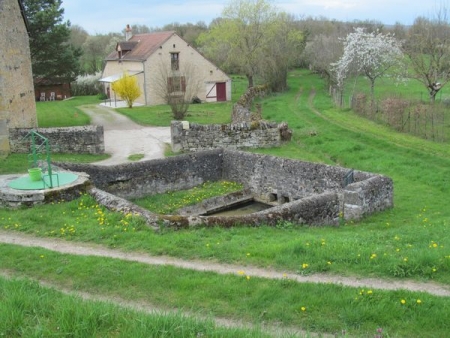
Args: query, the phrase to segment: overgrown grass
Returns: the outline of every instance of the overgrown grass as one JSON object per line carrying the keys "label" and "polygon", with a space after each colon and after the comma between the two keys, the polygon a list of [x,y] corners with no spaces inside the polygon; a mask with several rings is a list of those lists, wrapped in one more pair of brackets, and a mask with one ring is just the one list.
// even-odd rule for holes
{"label": "overgrown grass", "polygon": [[121,337],[234,337],[270,337],[259,330],[250,330],[226,328],[218,326],[211,320],[205,319],[200,320],[177,313],[154,313],[146,314],[140,311],[100,301],[87,301],[77,297],[63,294],[55,290],[41,286],[36,282],[25,280],[7,280],[0,277],[0,298],[2,302],[0,309],[0,335],[8,337]]}
{"label": "overgrown grass", "polygon": [[[282,225],[283,230],[262,227],[258,229],[237,228],[228,230],[216,229],[204,229],[173,232],[169,231],[162,236],[145,235],[112,241],[98,233],[94,236],[76,237],[80,240],[94,240],[111,245],[139,248],[155,254],[167,254],[191,258],[204,258],[230,262],[247,263],[297,271],[300,265],[299,257],[309,264],[309,273],[324,271],[332,273],[422,279],[434,279],[443,283],[450,284],[450,240],[447,235],[449,226],[450,212],[447,206],[450,174],[450,153],[448,147],[390,131],[386,128],[356,116],[350,112],[336,110],[324,92],[322,81],[305,71],[292,73],[290,80],[290,92],[270,97],[263,100],[263,114],[267,119],[286,120],[294,132],[293,141],[281,148],[258,150],[260,152],[339,165],[388,175],[394,179],[395,193],[395,209],[368,217],[360,222],[336,229],[297,227],[287,224]],[[0,210],[0,215],[10,227],[17,223],[26,231],[46,233],[60,229],[62,224],[75,221],[73,217],[67,221],[57,215],[72,212],[72,206],[60,205],[35,208],[32,212]],[[39,218],[30,217],[31,213],[38,215],[52,214],[44,229]],[[205,244],[218,242],[222,245],[207,248]],[[94,224],[97,218],[92,215],[87,217]],[[315,92],[314,101],[310,100],[311,89]],[[88,226],[87,232],[96,228]],[[318,108],[320,115],[313,111]],[[250,259],[245,255],[251,253]]]}
{"label": "overgrown grass", "polygon": [[[450,255],[448,251],[449,243],[446,233],[448,225],[445,221],[436,223],[429,211],[424,209],[418,210],[408,225],[408,231],[401,231],[397,225],[386,220],[384,215],[374,216],[365,229],[351,224],[341,228],[324,228],[316,229],[304,227],[300,228],[289,223],[280,223],[278,227],[243,228],[223,229],[218,228],[175,231],[165,231],[161,234],[155,234],[145,226],[143,220],[130,214],[124,215],[108,211],[98,205],[91,197],[84,195],[81,199],[73,202],[41,206],[23,210],[19,213],[9,210],[0,210],[0,220],[5,230],[20,230],[40,236],[57,237],[81,241],[91,241],[119,248],[145,251],[157,255],[165,254],[192,259],[197,258],[276,268],[280,270],[310,274],[320,272],[339,274],[399,278],[432,279],[446,284],[450,284]],[[189,195],[178,193],[178,200],[174,201],[170,194],[151,205],[144,203],[146,207],[162,212],[170,212],[197,199]],[[206,190],[197,189],[197,197],[207,194]],[[309,265],[305,269],[303,263]]]}
{"label": "overgrown grass", "polygon": [[[198,272],[166,266],[153,266],[107,258],[66,255],[42,249],[17,247],[12,245],[0,245],[0,252],[9,259],[0,261],[0,268],[22,276],[44,280],[51,280],[53,284],[99,295],[124,299],[142,304],[148,303],[169,309],[174,308],[252,322],[302,327],[308,331],[339,333],[344,330],[351,336],[372,336],[380,326],[386,335],[394,337],[445,337],[450,327],[447,316],[450,309],[450,299],[425,294],[402,291],[391,292],[374,289],[359,289],[334,285],[299,284],[286,278],[272,280],[260,278],[247,274],[244,268],[235,275],[221,275],[210,272]],[[50,308],[52,312],[61,310],[60,319],[65,321],[70,318],[67,329],[71,332],[84,328],[92,331],[103,310],[84,313],[85,305],[68,301]],[[10,299],[6,295],[9,307],[22,321],[28,310],[33,314],[30,319],[38,313],[42,313],[54,297],[42,296],[42,305],[31,303],[37,298],[25,299],[23,304]],[[122,313],[118,312],[105,317],[105,322],[101,322],[98,329],[106,330],[109,322]],[[135,326],[130,322],[125,327],[130,330]],[[2,323],[10,326],[11,321],[7,320]],[[13,327],[28,326],[19,323]],[[170,330],[175,333],[176,327]],[[73,305],[81,305],[80,309]]]}
{"label": "overgrown grass", "polygon": [[223,181],[219,182],[206,182],[199,186],[191,189],[171,192],[163,194],[159,194],[148,196],[142,198],[134,199],[133,202],[153,212],[160,214],[169,214],[183,207],[197,204],[206,199],[241,190],[243,186],[234,182]]}
{"label": "overgrown grass", "polygon": [[37,112],[38,126],[42,128],[49,127],[59,127],[82,126],[90,124],[90,117],[81,110],[78,106],[89,104],[96,104],[100,103],[99,99],[95,96],[83,96],[79,97],[75,97],[71,99],[62,101],[55,101],[37,102]]}
{"label": "overgrown grass", "polygon": [[[350,111],[336,109],[332,104],[322,80],[306,71],[295,71],[289,77],[290,91],[262,99],[264,118],[279,121],[285,120],[293,130],[293,141],[279,148],[258,150],[258,152],[343,166],[387,175],[393,178],[395,191],[395,208],[337,228],[298,227],[284,222],[277,228],[262,227],[256,228],[238,227],[230,229],[208,228],[152,233],[138,218],[106,211],[85,195],[78,201],[43,206],[17,211],[0,209],[0,223],[3,229],[23,231],[37,235],[100,243],[129,250],[138,250],[154,254],[276,268],[280,270],[309,274],[320,272],[331,274],[364,276],[402,279],[431,280],[450,286],[450,243],[449,232],[450,152],[448,144],[438,144],[401,134],[357,116]],[[299,288],[300,296],[284,291],[278,291],[272,282],[251,277],[252,297],[243,299],[240,288],[246,279],[223,279],[175,269],[174,275],[203,282],[210,279],[225,290],[213,295],[202,293],[203,288],[193,287],[189,291],[196,300],[187,297],[183,307],[206,308],[207,298],[218,298],[217,302],[210,306],[218,314],[230,308],[225,300],[237,293],[248,308],[243,309],[237,304],[235,316],[258,316],[265,312],[265,305],[274,302],[275,308],[270,307],[270,320],[279,320],[279,312],[288,311],[284,320],[320,332],[339,332],[343,329],[355,330],[357,336],[373,335],[376,327],[382,327],[389,336],[445,337],[449,329],[448,321],[441,316],[448,312],[448,298],[440,299],[428,296],[400,292],[381,292],[381,298],[373,298],[365,291],[348,288],[346,292],[329,285],[310,285]],[[22,256],[13,261],[15,271],[26,272],[31,276],[41,277],[44,272],[31,272],[43,268],[40,263],[28,272],[28,261],[32,266],[36,262],[19,248],[11,246],[0,253],[4,257]],[[96,287],[108,289],[110,280],[121,280],[130,263],[112,270],[115,278],[95,277]],[[279,310],[270,295],[272,291],[285,302]],[[417,298],[428,305],[433,298],[433,307],[422,313]],[[311,317],[311,305],[303,300],[310,296],[318,299]],[[59,275],[52,272],[51,263],[48,270],[48,279],[57,280]],[[124,284],[136,288],[147,281],[136,281]],[[132,295],[132,290],[115,291],[121,295]],[[107,273],[110,262],[101,261]],[[407,307],[401,307],[400,299],[405,299]],[[175,282],[175,290],[184,288]],[[320,300],[322,294],[331,301]],[[84,265],[78,265],[78,270],[84,270]],[[172,286],[168,278],[164,285]],[[295,303],[295,312],[289,307]],[[267,293],[258,291],[261,286]],[[358,304],[355,298],[365,301]],[[433,313],[440,307],[440,313]]]}

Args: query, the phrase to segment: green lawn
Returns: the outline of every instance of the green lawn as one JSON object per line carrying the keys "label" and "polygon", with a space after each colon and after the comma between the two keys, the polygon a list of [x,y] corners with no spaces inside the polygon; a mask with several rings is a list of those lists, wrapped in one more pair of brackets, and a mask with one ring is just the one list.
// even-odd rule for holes
{"label": "green lawn", "polygon": [[[395,208],[337,228],[298,227],[284,223],[276,227],[249,228],[244,226],[229,229],[205,228],[154,233],[135,217],[107,211],[86,195],[75,201],[15,211],[0,209],[0,224],[6,231],[23,231],[37,236],[58,237],[71,241],[96,242],[113,248],[186,258],[274,268],[282,272],[382,278],[399,282],[410,280],[436,282],[450,287],[450,209],[448,205],[450,193],[450,151],[448,143],[435,143],[395,132],[386,127],[364,119],[347,110],[342,111],[333,106],[321,79],[305,70],[290,73],[288,92],[261,99],[263,118],[288,122],[293,131],[293,141],[279,148],[261,149],[257,152],[336,165],[388,175],[394,179]],[[65,287],[137,301],[147,301],[178,308],[197,309],[203,313],[255,322],[282,323],[287,326],[296,325],[313,332],[340,333],[344,330],[351,336],[375,336],[377,328],[382,328],[385,337],[446,337],[450,329],[448,318],[450,298],[403,291],[364,290],[334,285],[297,284],[288,280],[275,281],[243,276],[220,276],[210,273],[194,272],[167,267],[150,267],[113,260],[56,254],[42,249],[26,249],[11,245],[0,245],[0,254],[8,260],[1,260],[2,270],[11,274],[51,281]]]}
{"label": "green lawn", "polygon": [[82,105],[91,104],[97,104],[101,101],[95,96],[84,96],[80,97],[75,97],[67,100],[59,101],[36,102],[38,125],[40,128],[53,127],[60,127],[81,126],[90,124],[90,118],[81,109],[77,108]]}
{"label": "green lawn", "polygon": [[[247,82],[245,78],[240,76],[232,76],[232,100],[229,102],[204,103],[198,104],[191,104],[186,115],[185,120],[195,123],[204,124],[226,124],[231,122],[231,114],[233,105],[246,90]],[[163,126],[169,126],[171,121],[174,120],[169,105],[158,105],[156,106],[144,106],[131,108],[119,108],[117,111],[127,116],[134,121],[142,125]]]}

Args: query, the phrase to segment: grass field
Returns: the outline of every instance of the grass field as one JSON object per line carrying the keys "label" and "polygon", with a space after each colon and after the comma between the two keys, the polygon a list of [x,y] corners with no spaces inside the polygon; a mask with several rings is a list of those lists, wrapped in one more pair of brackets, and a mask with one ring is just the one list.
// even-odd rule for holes
{"label": "grass field", "polygon": [[77,108],[82,105],[91,104],[96,104],[100,103],[99,99],[95,96],[85,96],[83,97],[75,97],[68,100],[60,101],[55,101],[37,102],[37,113],[38,125],[40,128],[51,127],[64,127],[88,125],[91,119],[81,109]]}
{"label": "grass field", "polygon": [[[247,83],[246,79],[241,76],[232,76],[232,100],[229,102],[193,104],[190,105],[186,115],[185,119],[193,123],[206,124],[223,124],[230,123],[231,117],[232,106],[240,97],[245,91]],[[137,123],[144,125],[161,126],[169,126],[173,119],[169,105],[159,105],[157,106],[146,106],[130,108],[121,108],[117,110]]]}
{"label": "grass field", "polygon": [[[86,195],[75,201],[15,211],[0,209],[0,224],[5,231],[21,231],[39,236],[62,238],[66,240],[98,243],[112,248],[191,259],[240,264],[246,266],[272,267],[280,271],[311,275],[322,273],[329,275],[367,277],[406,282],[410,280],[434,282],[450,287],[450,209],[448,205],[450,193],[450,149],[447,143],[435,143],[395,132],[386,127],[366,120],[347,110],[342,111],[333,106],[321,79],[305,71],[295,71],[289,77],[290,91],[262,99],[263,118],[288,122],[293,131],[293,141],[279,148],[258,150],[258,152],[343,166],[387,175],[393,178],[395,191],[395,208],[337,228],[317,228],[283,223],[276,227],[248,228],[244,226],[230,229],[208,228],[152,233],[140,220],[132,216],[106,211]],[[58,286],[132,301],[152,303],[164,307],[192,310],[218,317],[241,319],[254,323],[281,323],[285,326],[297,326],[312,332],[362,337],[376,336],[378,327],[383,329],[383,337],[447,337],[449,330],[450,298],[432,296],[425,293],[352,288],[326,284],[298,284],[289,280],[272,281],[251,276],[223,276],[168,267],[151,267],[112,259],[63,255],[40,249],[29,249],[11,245],[0,245],[1,263],[1,270],[10,274],[51,282]],[[35,297],[29,282],[15,282],[27,297]],[[39,320],[24,323],[24,329],[33,325],[37,336]],[[87,314],[77,317],[81,323],[90,318]],[[10,302],[9,292],[1,297]],[[108,314],[121,310],[111,307]],[[124,330],[134,324],[123,324]],[[186,328],[195,326],[186,321]],[[258,337],[259,332],[246,335]],[[187,332],[185,337],[196,336]],[[94,313],[93,320],[100,320]]]}

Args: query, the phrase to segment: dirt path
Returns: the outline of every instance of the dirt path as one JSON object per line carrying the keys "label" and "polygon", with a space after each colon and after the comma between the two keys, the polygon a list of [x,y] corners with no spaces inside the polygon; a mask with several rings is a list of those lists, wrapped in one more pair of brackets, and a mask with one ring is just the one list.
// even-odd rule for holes
{"label": "dirt path", "polygon": [[130,162],[127,157],[134,154],[143,154],[144,156],[141,160],[155,159],[164,157],[164,151],[166,144],[171,142],[170,133],[170,127],[145,127],[137,124],[128,118],[114,111],[114,109],[98,105],[80,106],[80,108],[91,117],[91,123],[95,125],[100,125],[104,127],[104,132],[105,152],[112,155],[110,159],[94,163],[97,165],[112,165],[126,163]]}
{"label": "dirt path", "polygon": [[207,261],[186,260],[164,256],[153,256],[141,253],[125,252],[118,250],[109,249],[99,245],[64,241],[59,239],[40,238],[16,232],[10,232],[0,231],[0,243],[14,244],[29,247],[40,247],[57,252],[75,255],[83,255],[105,257],[138,262],[151,265],[167,265],[187,269],[199,271],[209,271],[221,274],[234,274],[238,275],[244,273],[249,276],[259,277],[273,279],[289,278],[300,283],[330,283],[353,287],[369,288],[387,290],[398,290],[402,289],[411,291],[424,292],[435,295],[450,297],[450,286],[441,285],[430,282],[426,283],[404,280],[389,280],[373,278],[360,278],[336,276],[323,274],[316,274],[305,276],[279,271],[248,266],[229,264],[223,264]]}

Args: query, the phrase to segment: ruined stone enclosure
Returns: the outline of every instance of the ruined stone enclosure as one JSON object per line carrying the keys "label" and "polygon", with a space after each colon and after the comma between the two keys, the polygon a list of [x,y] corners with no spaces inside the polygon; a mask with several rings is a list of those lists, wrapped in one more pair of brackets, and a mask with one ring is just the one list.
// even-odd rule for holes
{"label": "ruined stone enclosure", "polygon": [[[254,226],[263,224],[274,225],[282,221],[316,226],[329,225],[338,225],[341,220],[357,220],[367,215],[393,207],[393,183],[390,178],[366,172],[353,171],[352,183],[343,183],[349,169],[233,150],[216,149],[171,157],[166,159],[153,160],[107,167],[83,164],[58,164],[66,169],[88,173],[94,186],[91,193],[98,201],[111,209],[136,212],[143,214],[150,226],[157,228],[162,223],[166,226],[179,228],[199,226],[231,226],[239,224]],[[183,189],[188,189],[208,181],[232,181],[244,184],[244,191],[205,201],[194,207],[183,210],[177,215],[155,215],[131,203],[128,199]],[[203,216],[212,208],[217,208],[217,203],[231,204],[250,197],[255,200],[267,203],[273,206],[265,210],[242,216]]]}

